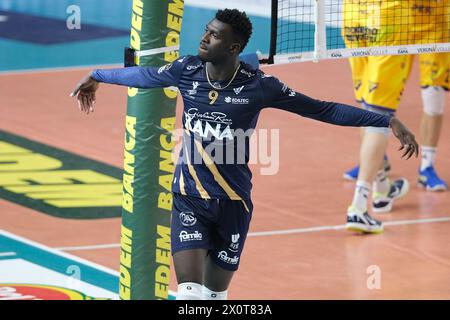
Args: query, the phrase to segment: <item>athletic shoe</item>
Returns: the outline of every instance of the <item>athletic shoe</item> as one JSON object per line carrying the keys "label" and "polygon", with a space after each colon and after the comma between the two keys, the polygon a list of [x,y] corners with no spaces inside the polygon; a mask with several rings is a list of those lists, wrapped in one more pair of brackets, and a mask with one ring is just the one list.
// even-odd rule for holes
{"label": "athletic shoe", "polygon": [[356,181],[359,173],[359,165],[358,165],[353,168],[349,170],[343,174],[343,178],[346,180],[352,181]]}
{"label": "athletic shoe", "polygon": [[[353,168],[349,170],[343,174],[343,178],[346,180],[352,181],[356,181],[359,173],[359,165],[358,165]],[[391,165],[386,155],[384,158],[384,169],[387,173],[388,172],[391,170]]]}
{"label": "athletic shoe", "polygon": [[419,178],[418,182],[420,186],[422,186],[428,190],[431,191],[443,191],[448,189],[448,187],[446,183],[438,176],[433,166],[428,166],[425,170],[421,171],[419,171]]}
{"label": "athletic shoe", "polygon": [[392,210],[394,200],[397,200],[404,196],[409,190],[409,183],[407,179],[403,178],[402,179],[396,180],[392,183],[390,189],[388,193],[384,195],[379,193],[373,193],[373,211],[378,213],[389,212]]}
{"label": "athletic shoe", "polygon": [[371,233],[378,234],[383,232],[383,226],[382,222],[374,219],[366,212],[362,212],[352,206],[348,208],[347,217],[347,222],[345,226],[346,230],[354,231],[362,233]]}

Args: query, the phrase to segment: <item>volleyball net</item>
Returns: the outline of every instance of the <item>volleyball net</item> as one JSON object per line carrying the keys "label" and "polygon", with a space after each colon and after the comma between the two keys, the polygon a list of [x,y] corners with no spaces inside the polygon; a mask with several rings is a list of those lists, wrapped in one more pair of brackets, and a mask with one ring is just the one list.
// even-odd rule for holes
{"label": "volleyball net", "polygon": [[271,33],[269,63],[283,63],[380,55],[418,54],[423,53],[450,52],[450,0],[294,0],[271,0]]}

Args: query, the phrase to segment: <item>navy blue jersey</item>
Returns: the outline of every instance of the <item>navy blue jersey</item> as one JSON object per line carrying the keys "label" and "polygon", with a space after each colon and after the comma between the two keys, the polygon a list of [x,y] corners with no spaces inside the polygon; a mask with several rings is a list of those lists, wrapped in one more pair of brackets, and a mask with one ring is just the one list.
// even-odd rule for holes
{"label": "navy blue jersey", "polygon": [[208,199],[220,199],[245,200],[250,199],[252,173],[248,166],[249,155],[248,144],[249,133],[255,128],[259,114],[265,108],[270,107],[285,110],[309,118],[333,124],[345,126],[364,126],[389,127],[390,117],[370,112],[354,107],[332,102],[327,102],[313,99],[291,89],[279,80],[243,62],[240,63],[236,76],[229,86],[225,88],[229,81],[208,83],[204,62],[198,56],[185,56],[161,68],[143,67],[136,67],[107,70],[94,70],[92,77],[97,81],[139,88],[149,88],[177,86],[184,102],[182,121],[184,131],[182,148],[175,172],[172,192]]}

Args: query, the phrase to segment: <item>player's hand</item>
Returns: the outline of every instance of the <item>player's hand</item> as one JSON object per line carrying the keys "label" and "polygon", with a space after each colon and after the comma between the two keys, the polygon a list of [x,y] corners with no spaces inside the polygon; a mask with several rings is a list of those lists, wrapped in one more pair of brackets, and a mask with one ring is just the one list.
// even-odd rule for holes
{"label": "player's hand", "polygon": [[406,127],[402,122],[395,117],[392,117],[390,121],[390,126],[394,135],[400,141],[401,145],[398,151],[406,149],[405,150],[401,158],[406,157],[408,160],[413,154],[418,158],[419,148],[417,141],[416,143],[415,137]]}
{"label": "player's hand", "polygon": [[94,111],[94,107],[96,100],[95,93],[99,86],[99,83],[91,77],[91,72],[81,80],[77,85],[70,95],[72,97],[76,97],[80,111],[84,112],[87,114]]}

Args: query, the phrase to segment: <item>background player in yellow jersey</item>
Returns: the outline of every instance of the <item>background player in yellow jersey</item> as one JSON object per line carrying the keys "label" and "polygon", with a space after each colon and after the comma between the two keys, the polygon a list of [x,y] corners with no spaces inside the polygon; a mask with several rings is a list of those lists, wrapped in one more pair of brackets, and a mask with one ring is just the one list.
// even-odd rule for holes
{"label": "background player in yellow jersey", "polygon": [[[344,22],[343,35],[348,48],[449,42],[449,0],[405,0],[401,1],[387,0],[345,0],[344,5]],[[419,182],[429,190],[444,190],[448,187],[437,175],[433,167],[437,145],[441,129],[444,107],[444,93],[449,89],[449,78],[450,54],[446,53],[419,54],[423,105],[423,113],[421,125],[422,161],[419,173]],[[356,99],[367,109],[380,113],[393,114],[397,109],[406,81],[409,76],[414,57],[413,55],[399,55],[395,56],[374,56],[350,59]],[[388,135],[386,130],[374,128],[366,128],[363,134],[360,152],[360,166],[346,173],[347,178],[358,176],[353,200],[347,214],[367,211],[368,194],[373,186],[373,212],[387,212],[392,209],[393,201],[406,194],[409,188],[407,180],[403,178],[392,182],[387,178],[383,157],[387,149]]]}

